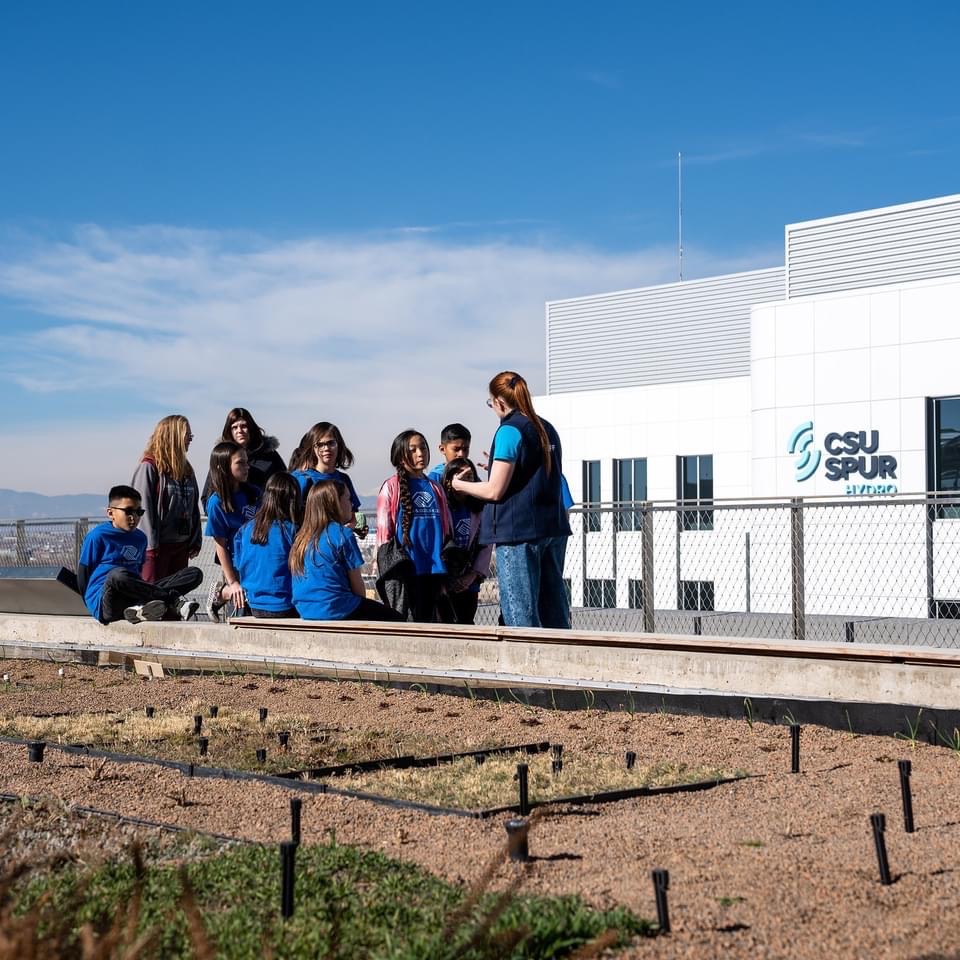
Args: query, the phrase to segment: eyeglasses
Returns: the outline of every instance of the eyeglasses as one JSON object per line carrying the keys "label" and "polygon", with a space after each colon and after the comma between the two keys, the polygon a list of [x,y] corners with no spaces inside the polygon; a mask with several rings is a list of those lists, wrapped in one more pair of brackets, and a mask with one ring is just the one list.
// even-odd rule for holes
{"label": "eyeglasses", "polygon": [[492,409],[494,401],[489,398],[486,400],[486,404],[488,408]]}
{"label": "eyeglasses", "polygon": [[114,506],[110,506],[108,509],[122,512],[129,517],[142,517],[146,511],[142,508],[122,508]]}
{"label": "eyeglasses", "polygon": [[338,446],[338,441],[334,440],[328,440],[324,441],[321,441],[316,444],[317,449],[322,449],[333,448]]}

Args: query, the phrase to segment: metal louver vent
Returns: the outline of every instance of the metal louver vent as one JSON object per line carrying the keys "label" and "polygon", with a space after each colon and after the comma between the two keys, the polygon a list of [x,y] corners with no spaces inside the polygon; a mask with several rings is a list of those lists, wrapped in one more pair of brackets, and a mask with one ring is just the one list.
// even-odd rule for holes
{"label": "metal louver vent", "polygon": [[928,201],[866,211],[840,217],[787,225],[785,231],[787,298],[795,298],[960,274],[960,194]]}
{"label": "metal louver vent", "polygon": [[780,267],[546,303],[547,343],[547,389],[550,394],[578,391],[749,375],[751,305],[784,299],[784,269]]}

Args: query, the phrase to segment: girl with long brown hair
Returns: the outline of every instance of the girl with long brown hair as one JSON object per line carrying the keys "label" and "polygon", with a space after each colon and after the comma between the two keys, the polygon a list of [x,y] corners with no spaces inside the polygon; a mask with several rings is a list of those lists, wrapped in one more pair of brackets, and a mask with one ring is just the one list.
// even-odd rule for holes
{"label": "girl with long brown hair", "polygon": [[[334,423],[322,421],[313,425],[303,436],[290,458],[289,470],[300,486],[302,496],[305,500],[310,488],[320,481],[334,480],[344,484],[349,490],[353,512],[360,511],[361,501],[350,478],[344,471],[353,465],[354,456],[344,440],[342,433]],[[354,529],[357,536],[363,539],[367,533],[366,519],[357,514],[348,525]],[[360,527],[356,526],[357,519],[363,521]]]}
{"label": "girl with long brown hair", "polygon": [[361,571],[363,560],[353,534],[345,525],[353,513],[349,491],[345,484],[327,479],[314,484],[307,495],[302,526],[297,534],[290,552],[289,564],[292,575],[293,602],[300,616],[306,620],[356,620],[389,621],[401,619],[393,610],[367,597]]}
{"label": "girl with long brown hair", "polygon": [[202,541],[199,505],[199,490],[193,469],[186,456],[193,437],[189,422],[185,416],[177,414],[164,417],[155,427],[130,484],[139,492],[145,513],[139,525],[148,540],[146,558],[141,574],[144,580],[153,583],[187,567],[188,561],[199,554]]}
{"label": "girl with long brown hair", "polygon": [[385,547],[395,542],[412,567],[402,592],[381,593],[382,598],[396,604],[394,608],[406,618],[407,613],[416,622],[435,622],[438,618],[438,606],[447,570],[440,553],[453,528],[446,497],[441,486],[424,475],[430,458],[427,442],[422,433],[413,429],[403,431],[393,440],[390,458],[396,472],[382,484],[377,503],[377,530],[379,585],[385,572]]}
{"label": "girl with long brown hair", "polygon": [[[264,490],[269,478],[276,473],[286,471],[286,465],[278,452],[279,442],[276,437],[267,435],[247,408],[234,407],[227,414],[219,442],[233,442],[246,449],[249,466],[249,482]],[[201,496],[201,502],[205,505],[212,491],[212,481],[208,472]]]}
{"label": "girl with long brown hair", "polygon": [[254,519],[245,523],[235,536],[233,561],[253,617],[268,618],[295,618],[299,615],[293,607],[289,556],[303,513],[298,484],[288,472],[282,471],[272,475],[267,481],[262,500]]}
{"label": "girl with long brown hair", "polygon": [[514,371],[503,371],[490,380],[488,405],[501,421],[493,440],[488,480],[471,483],[465,470],[451,482],[455,491],[486,501],[481,518],[479,541],[484,544],[496,544],[496,562],[503,622],[508,626],[570,628],[569,604],[563,579],[563,566],[570,529],[562,493],[562,451],[559,437],[553,426],[536,414],[526,380]]}

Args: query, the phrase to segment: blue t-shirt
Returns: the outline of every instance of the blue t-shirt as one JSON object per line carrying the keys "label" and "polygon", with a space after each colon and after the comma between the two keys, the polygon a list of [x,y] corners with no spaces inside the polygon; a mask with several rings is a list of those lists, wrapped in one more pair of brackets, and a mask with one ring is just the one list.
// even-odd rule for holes
{"label": "blue t-shirt", "polygon": [[[409,533],[411,544],[405,548],[414,565],[416,575],[442,574],[446,572],[441,556],[443,540],[443,527],[440,507],[432,483],[426,478],[407,477],[413,508],[413,515]],[[402,543],[403,515],[402,502],[398,507],[396,522],[397,537]]]}
{"label": "blue t-shirt", "polygon": [[320,533],[317,543],[306,550],[303,575],[294,575],[292,580],[293,602],[300,616],[306,620],[340,620],[354,613],[362,599],[351,590],[348,571],[362,567],[363,559],[352,532],[338,523],[331,523]]}
{"label": "blue t-shirt", "polygon": [[[453,539],[456,545],[464,549],[469,549],[472,541],[471,532],[474,514],[467,507],[455,507],[451,504],[450,508],[453,525]],[[480,581],[476,580],[465,592],[480,593]]]}
{"label": "blue t-shirt", "polygon": [[84,594],[84,601],[91,614],[99,620],[102,595],[106,578],[113,568],[123,567],[139,577],[145,560],[148,539],[142,530],[123,531],[113,526],[111,522],[106,521],[91,529],[84,539],[79,563],[87,568],[88,580]]}
{"label": "blue t-shirt", "polygon": [[214,537],[220,537],[226,539],[226,549],[233,555],[234,536],[246,522],[254,518],[260,499],[259,488],[248,485],[233,492],[231,496],[232,511],[226,511],[218,494],[212,494],[207,502],[207,522],[204,535]]}
{"label": "blue t-shirt", "polygon": [[337,480],[345,484],[350,494],[351,502],[354,511],[360,510],[361,500],[357,494],[350,478],[347,474],[339,470],[327,473],[312,469],[293,471],[292,475],[297,481],[301,490],[302,499],[305,503],[306,497],[313,485],[320,481]]}
{"label": "blue t-shirt", "polygon": [[428,473],[428,478],[433,480],[441,486],[446,467],[446,462],[441,462],[434,466]]}
{"label": "blue t-shirt", "polygon": [[575,501],[572,496],[566,477],[561,473],[561,501],[564,509],[568,511],[573,507]]}
{"label": "blue t-shirt", "polygon": [[494,436],[491,460],[500,460],[508,462],[516,462],[522,442],[522,435],[516,427],[508,424],[499,426]]}
{"label": "blue t-shirt", "polygon": [[266,544],[256,544],[251,541],[254,525],[254,521],[248,521],[239,530],[234,540],[233,561],[250,607],[256,610],[282,612],[292,608],[292,579],[288,564],[289,553],[297,530],[290,521],[278,521],[271,524]]}

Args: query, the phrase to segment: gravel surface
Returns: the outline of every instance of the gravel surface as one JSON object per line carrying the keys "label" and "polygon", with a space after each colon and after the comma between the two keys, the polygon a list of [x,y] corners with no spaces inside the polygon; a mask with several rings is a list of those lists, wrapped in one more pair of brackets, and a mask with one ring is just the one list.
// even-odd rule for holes
{"label": "gravel surface", "polygon": [[[601,908],[623,903],[642,916],[655,916],[650,869],[669,869],[672,935],[635,943],[619,957],[891,957],[955,956],[960,934],[960,819],[956,804],[960,759],[953,750],[886,737],[853,736],[810,726],[802,730],[802,773],[791,775],[788,729],[742,721],[588,711],[556,712],[457,697],[385,690],[371,684],[240,676],[186,677],[155,681],[125,678],[117,671],[67,665],[62,687],[54,664],[6,660],[10,683],[0,685],[0,715],[140,709],[148,703],[191,716],[210,702],[251,711],[266,705],[273,715],[305,714],[331,726],[380,732],[421,732],[456,749],[539,740],[564,743],[564,763],[573,763],[579,750],[637,751],[638,762],[669,762],[744,769],[755,776],[701,793],[643,798],[590,807],[552,809],[539,817],[531,832],[532,863],[524,867],[526,892],[577,893]],[[196,780],[154,766],[108,764],[49,749],[43,764],[28,764],[24,747],[0,746],[0,789],[261,841],[278,842],[287,837],[289,791],[257,783]],[[330,837],[419,863],[451,880],[470,884],[504,836],[502,822],[430,816],[334,796],[304,795],[303,841],[320,843]],[[893,885],[880,885],[868,817],[874,811],[885,812]],[[912,760],[916,833],[904,833],[896,759]]]}

